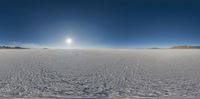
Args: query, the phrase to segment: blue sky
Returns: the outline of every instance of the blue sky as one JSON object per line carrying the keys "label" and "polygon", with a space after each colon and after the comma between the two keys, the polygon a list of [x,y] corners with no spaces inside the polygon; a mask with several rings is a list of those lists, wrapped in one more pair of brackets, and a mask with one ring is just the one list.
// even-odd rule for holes
{"label": "blue sky", "polygon": [[125,0],[0,0],[0,44],[15,44],[37,46],[43,46],[61,48],[70,47],[65,44],[65,39],[69,37],[73,38],[73,47],[80,48],[126,48],[161,47],[167,47],[177,45],[200,45],[200,7],[200,2],[196,0]]}

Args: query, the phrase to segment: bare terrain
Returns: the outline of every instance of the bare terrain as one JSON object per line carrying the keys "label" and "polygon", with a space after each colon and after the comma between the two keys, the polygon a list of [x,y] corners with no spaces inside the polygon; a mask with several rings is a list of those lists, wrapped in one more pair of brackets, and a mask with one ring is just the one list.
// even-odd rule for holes
{"label": "bare terrain", "polygon": [[85,99],[96,98],[103,99],[107,98],[122,99],[136,99],[140,98],[147,99],[200,99],[200,50],[196,49],[144,49],[116,50],[112,49],[74,50],[62,50],[40,49],[0,49],[0,97],[8,99],[27,98],[31,99],[46,98],[58,99],[56,98],[67,99],[78,98]]}

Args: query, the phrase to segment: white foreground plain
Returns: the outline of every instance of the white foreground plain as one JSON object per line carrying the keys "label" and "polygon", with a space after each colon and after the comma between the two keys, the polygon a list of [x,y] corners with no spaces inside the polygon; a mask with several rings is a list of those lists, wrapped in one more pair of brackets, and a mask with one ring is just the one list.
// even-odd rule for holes
{"label": "white foreground plain", "polygon": [[87,99],[92,98],[103,99],[107,98],[112,99],[188,99],[200,99],[200,50],[190,49],[131,49],[127,50],[109,49],[95,49],[91,50],[83,49],[56,50],[48,49],[0,49],[0,98],[3,99],[33,99],[46,98],[59,99],[57,98],[66,99],[78,98]]}

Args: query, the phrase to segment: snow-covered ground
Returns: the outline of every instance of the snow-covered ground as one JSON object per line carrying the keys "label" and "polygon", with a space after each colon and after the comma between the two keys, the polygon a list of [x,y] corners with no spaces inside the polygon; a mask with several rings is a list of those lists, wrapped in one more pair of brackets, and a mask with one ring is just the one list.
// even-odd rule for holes
{"label": "snow-covered ground", "polygon": [[19,98],[27,98],[55,97],[66,98],[71,99],[68,97],[83,98],[97,98],[101,99],[106,97],[107,98],[138,99],[138,98],[151,99],[200,99],[200,50],[188,49],[189,50],[179,49],[151,49],[115,50],[108,49],[78,50],[56,50],[34,49],[14,49],[6,50],[0,49],[0,97],[7,97],[8,99]]}

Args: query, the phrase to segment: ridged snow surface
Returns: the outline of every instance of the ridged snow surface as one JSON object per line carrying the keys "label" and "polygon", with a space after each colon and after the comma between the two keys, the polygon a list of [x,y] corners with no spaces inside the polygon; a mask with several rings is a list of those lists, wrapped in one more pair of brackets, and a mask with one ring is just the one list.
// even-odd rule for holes
{"label": "ridged snow surface", "polygon": [[[106,97],[111,98],[116,97],[120,98],[131,97],[149,97],[159,97],[155,99],[166,99],[164,97],[177,97],[176,99],[196,98],[200,96],[200,50],[168,49],[144,49],[122,50],[101,49],[87,50],[77,50],[69,49],[71,50],[25,49],[14,49],[6,50],[0,49],[0,97],[18,98],[35,97],[77,97],[75,98],[84,97]],[[176,98],[168,98],[172,99]]]}

